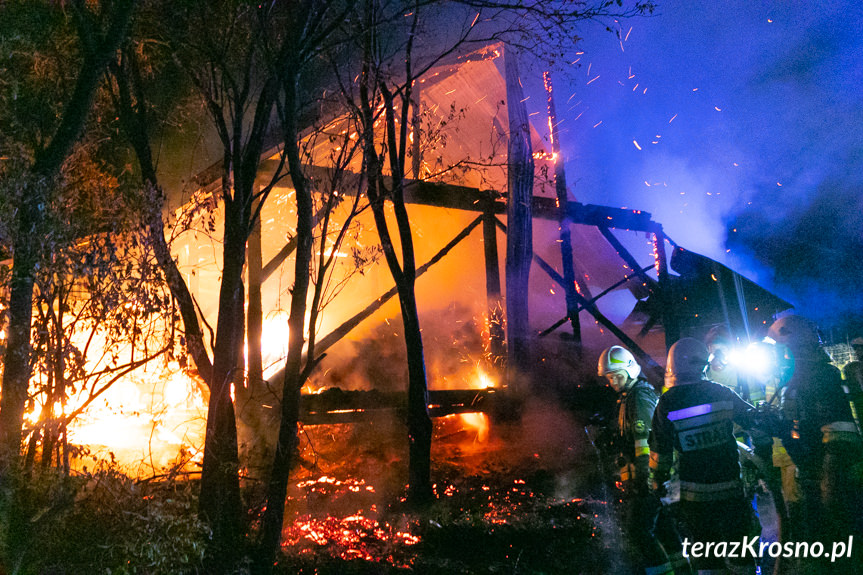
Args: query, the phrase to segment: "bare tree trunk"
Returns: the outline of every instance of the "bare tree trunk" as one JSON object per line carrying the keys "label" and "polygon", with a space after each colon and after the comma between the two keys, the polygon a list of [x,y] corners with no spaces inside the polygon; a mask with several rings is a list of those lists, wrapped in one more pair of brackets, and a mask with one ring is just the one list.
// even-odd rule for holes
{"label": "bare tree trunk", "polygon": [[505,73],[509,127],[508,160],[507,244],[506,271],[506,297],[508,356],[508,377],[510,385],[517,387],[519,379],[528,372],[530,360],[528,297],[530,265],[532,258],[532,216],[531,209],[534,173],[530,128],[519,76],[517,51],[508,45],[505,50]]}
{"label": "bare tree trunk", "polygon": [[147,215],[148,227],[148,237],[159,265],[165,275],[168,286],[177,305],[183,322],[185,346],[195,365],[198,374],[208,387],[212,387],[212,362],[204,341],[204,337],[191,292],[171,253],[165,237],[164,226],[162,219],[162,207],[164,203],[164,194],[155,179],[155,171],[153,171],[153,180],[145,178],[146,192],[150,195],[149,210]]}
{"label": "bare tree trunk", "polygon": [[199,514],[212,529],[213,535],[208,547],[205,561],[209,573],[232,573],[242,549],[241,496],[240,491],[237,425],[232,389],[238,373],[244,369],[239,353],[245,333],[243,273],[248,235],[253,221],[252,202],[265,132],[271,113],[277,89],[275,80],[269,80],[256,104],[253,126],[246,134],[241,125],[234,126],[234,131],[223,140],[225,157],[223,161],[222,194],[225,208],[223,262],[215,343],[199,501]]}
{"label": "bare tree trunk", "polygon": [[252,398],[256,396],[255,390],[260,388],[263,381],[262,346],[262,328],[263,318],[261,289],[262,283],[262,262],[261,229],[260,217],[255,223],[250,235],[247,246],[248,300],[247,325],[247,383],[248,391]]}
{"label": "bare tree trunk", "polygon": [[[413,506],[423,506],[433,499],[430,475],[430,457],[432,437],[432,425],[428,410],[428,390],[421,331],[415,297],[416,266],[411,227],[404,200],[405,166],[408,146],[407,131],[411,121],[413,77],[411,66],[413,39],[418,24],[418,6],[414,5],[412,27],[405,49],[405,83],[398,92],[400,97],[400,117],[397,122],[394,95],[383,78],[378,78],[373,67],[373,56],[375,48],[375,1],[368,0],[365,5],[365,27],[363,60],[359,92],[365,174],[367,179],[367,192],[384,255],[397,288],[404,330],[408,365],[408,395],[407,418],[409,446],[409,476],[408,503]],[[383,156],[377,153],[375,135],[375,114],[372,103],[376,85],[383,100],[384,125],[388,164],[392,180],[392,187],[388,195],[382,178]],[[391,200],[401,247],[401,263],[395,250],[385,212],[385,202],[387,194]]]}
{"label": "bare tree trunk", "polygon": [[433,428],[428,410],[428,394],[423,345],[417,309],[413,278],[399,289],[400,306],[405,334],[409,378],[408,389],[408,414],[407,418],[409,438],[409,488],[408,497],[412,505],[421,506],[433,499],[430,476],[431,470],[430,458]]}
{"label": "bare tree trunk", "polygon": [[17,459],[20,450],[22,426],[30,375],[30,331],[35,268],[38,258],[38,243],[34,242],[44,218],[43,210],[48,190],[81,133],[91,109],[93,99],[106,67],[125,35],[135,4],[132,0],[123,0],[109,12],[111,19],[103,36],[91,28],[93,16],[87,7],[77,7],[82,24],[79,29],[85,48],[84,57],[74,90],[64,110],[62,119],[48,146],[37,154],[32,173],[31,188],[24,193],[16,218],[16,233],[13,249],[14,262],[10,290],[8,333],[0,408],[0,476]]}
{"label": "bare tree trunk", "polygon": [[134,54],[125,49],[122,56],[113,70],[118,89],[117,100],[117,113],[122,127],[137,157],[144,187],[146,213],[144,218],[150,244],[183,320],[185,346],[199,374],[209,388],[212,378],[212,363],[204,341],[203,334],[191,292],[171,253],[166,238],[162,219],[165,197],[159,184],[150,146],[149,125],[146,110],[146,98]]}
{"label": "bare tree trunk", "polygon": [[37,260],[36,247],[31,238],[36,236],[32,233],[41,219],[36,204],[40,196],[35,193],[24,193],[24,204],[17,211],[17,240],[14,250],[14,263],[10,286],[9,319],[4,366],[2,393],[0,401],[0,476],[16,460],[20,448],[22,427],[30,375],[30,336],[34,279],[34,268]]}
{"label": "bare tree trunk", "polygon": [[[244,369],[238,358],[245,332],[243,272],[248,235],[257,215],[252,209],[259,164],[279,85],[278,77],[272,75],[264,84],[254,107],[251,124],[248,129],[240,119],[247,106],[248,93],[242,93],[226,104],[213,106],[213,115],[222,139],[223,152],[221,193],[225,211],[223,265],[206,432],[199,501],[199,515],[210,525],[213,535],[207,549],[205,562],[209,573],[233,573],[242,550],[241,497],[239,483],[238,439],[235,409],[231,389],[239,371]],[[229,128],[225,123],[225,114],[235,119]]]}
{"label": "bare tree trunk", "polygon": [[296,191],[297,205],[297,225],[296,236],[298,241],[295,259],[294,279],[289,320],[289,342],[282,393],[281,418],[277,443],[267,493],[267,506],[262,521],[260,544],[259,570],[264,573],[271,567],[280,543],[289,474],[295,463],[298,446],[298,429],[301,387],[308,376],[309,366],[304,369],[302,359],[305,340],[305,319],[310,281],[310,269],[312,254],[314,219],[311,189],[304,175],[297,142],[298,128],[296,122],[296,79],[285,82],[286,113],[284,118],[285,146],[292,181]]}
{"label": "bare tree trunk", "polygon": [[212,543],[208,557],[210,565],[214,571],[230,568],[239,546],[240,514],[239,467],[236,422],[231,390],[237,370],[237,339],[242,337],[242,330],[238,330],[238,316],[243,306],[242,273],[245,254],[245,231],[232,210],[226,208],[223,266],[213,366],[213,377],[211,381],[201,482],[200,512],[212,529]]}

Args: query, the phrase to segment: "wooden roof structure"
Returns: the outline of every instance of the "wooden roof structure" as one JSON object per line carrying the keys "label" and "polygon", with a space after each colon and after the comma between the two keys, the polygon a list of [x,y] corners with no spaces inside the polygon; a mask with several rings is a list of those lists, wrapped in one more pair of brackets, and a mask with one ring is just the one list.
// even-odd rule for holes
{"label": "wooden roof structure", "polygon": [[[582,246],[575,255],[578,311],[584,311],[637,355],[655,381],[661,379],[661,367],[624,327],[609,319],[596,305],[599,300],[614,291],[628,288],[646,314],[640,336],[658,324],[662,325],[667,346],[679,337],[681,328],[691,329],[696,306],[682,294],[692,282],[701,281],[708,271],[734,282],[743,282],[750,294],[760,289],[755,311],[741,306],[741,323],[747,324],[750,312],[771,309],[771,314],[791,306],[718,263],[688,252],[689,258],[676,247],[670,266],[681,273],[680,278],[670,274],[666,245],[668,241],[661,226],[645,211],[581,203],[573,199],[563,205],[540,183],[535,191],[532,208],[534,219],[556,225],[565,218],[573,224],[573,244]],[[446,147],[423,152],[420,175],[432,175],[435,166],[456,163],[460,157],[484,158],[489,167],[482,175],[467,172],[455,182],[445,182],[441,178],[409,180],[404,199],[408,205],[439,208],[477,215],[416,270],[418,278],[439,262],[478,227],[482,228],[485,276],[488,290],[495,277],[500,285],[499,258],[496,235],[507,227],[501,217],[506,211],[505,168],[503,152],[495,148],[494,138],[504,136],[505,109],[503,80],[495,62],[499,52],[487,50],[438,69],[418,86],[423,108],[429,111],[425,121],[443,118],[449,110],[462,110],[457,129],[449,128]],[[394,288],[384,292],[330,330],[316,342],[316,353],[323,353],[386,304],[397,293]],[[267,246],[262,269],[262,282],[269,282],[295,249],[295,239],[287,238]],[[628,230],[650,235],[653,251],[649,265],[631,253],[613,230]],[[557,285],[565,287],[563,275],[552,262],[557,247],[553,245],[537,245],[534,256],[535,265]],[[533,130],[536,163],[550,165],[551,154],[539,133]],[[269,152],[261,165],[262,179],[276,169],[278,145]],[[202,191],[214,190],[218,183],[210,169],[199,178]],[[566,314],[562,319],[536,331],[538,337],[547,336],[568,322]],[[352,177],[357,180],[343,188],[346,195],[361,191],[358,164]],[[312,178],[326,176],[326,168],[308,166]],[[309,155],[313,158],[327,154],[325,142]],[[335,119],[332,125],[336,131],[350,129]],[[709,306],[709,297],[705,294],[698,305]],[[285,191],[290,190],[289,180],[279,185]],[[285,238],[285,233],[269,234],[271,238]],[[718,291],[727,300],[732,292]]]}

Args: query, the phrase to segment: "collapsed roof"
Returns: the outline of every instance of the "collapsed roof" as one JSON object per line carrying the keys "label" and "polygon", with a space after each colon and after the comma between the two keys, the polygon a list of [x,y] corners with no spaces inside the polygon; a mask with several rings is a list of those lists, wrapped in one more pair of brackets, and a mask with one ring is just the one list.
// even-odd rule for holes
{"label": "collapsed roof", "polygon": [[[418,83],[424,146],[413,160],[416,179],[409,183],[407,200],[414,233],[417,263],[434,262],[421,269],[429,275],[417,282],[418,307],[428,313],[458,302],[480,318],[486,311],[485,279],[477,265],[484,252],[477,231],[477,214],[490,211],[497,217],[505,215],[506,163],[506,88],[499,66],[500,50],[491,46],[433,70]],[[696,335],[711,324],[726,323],[741,329],[768,322],[771,315],[792,306],[721,264],[676,246],[669,267],[680,275],[671,277],[673,314],[664,313],[655,292],[659,270],[668,265],[656,243],[643,240],[644,233],[652,234],[664,245],[662,227],[649,214],[637,210],[579,204],[571,194],[567,210],[571,218],[574,261],[583,306],[595,319],[583,325],[583,337],[597,347],[616,342],[623,332],[661,364],[665,354],[662,321],[677,320],[684,335]],[[544,138],[532,125],[531,130],[537,173],[534,194],[534,252],[541,271],[531,274],[531,321],[538,334],[548,335],[563,324],[566,312],[559,276],[554,270],[560,263],[558,210],[552,178],[553,157]],[[262,289],[265,319],[265,345],[270,344],[269,359],[276,367],[287,336],[277,325],[285,323],[293,272],[288,260],[294,215],[290,182],[284,180],[274,191],[261,214],[262,255],[267,278]],[[377,262],[350,279],[350,289],[334,299],[320,328],[322,342],[352,321],[356,327],[368,316],[379,325],[399,313],[395,302],[386,303],[392,280],[385,265]],[[218,279],[221,255],[218,245],[219,218],[201,221],[173,244],[206,318],[214,319],[218,299]],[[357,137],[349,117],[337,117],[306,140],[312,180],[320,184],[326,179],[328,160],[336,143]],[[370,217],[359,217],[354,247],[367,248],[379,242]],[[347,196],[361,192],[359,153],[349,164],[355,179],[345,178],[339,191]],[[267,180],[278,162],[278,149],[273,149],[262,164],[261,181]],[[345,275],[357,264],[348,247],[340,257]],[[460,236],[473,240],[451,245]],[[503,250],[499,250],[499,269],[503,269]],[[214,181],[202,188],[212,190]]]}

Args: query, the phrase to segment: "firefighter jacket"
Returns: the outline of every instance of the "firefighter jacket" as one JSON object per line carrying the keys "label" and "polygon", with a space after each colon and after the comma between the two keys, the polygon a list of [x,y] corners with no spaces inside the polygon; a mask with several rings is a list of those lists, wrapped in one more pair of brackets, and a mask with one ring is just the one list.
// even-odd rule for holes
{"label": "firefighter jacket", "polygon": [[821,465],[825,452],[833,446],[859,445],[861,440],[843,384],[840,373],[830,362],[826,355],[819,354],[811,359],[795,358],[793,373],[782,391],[780,405],[786,434],[782,435],[783,444],[794,462],[803,472],[816,474]]}
{"label": "firefighter jacket", "polygon": [[705,375],[707,379],[721,384],[733,390],[739,395],[747,401],[755,405],[766,400],[766,392],[765,387],[741,374],[737,367],[715,360],[709,364]]}
{"label": "firefighter jacket", "polygon": [[854,360],[850,362],[843,367],[843,377],[852,389],[852,391],[859,391],[863,390],[863,361]]}
{"label": "firefighter jacket", "polygon": [[653,432],[650,445],[650,465],[656,486],[667,480],[675,451],[678,455],[678,469],[681,501],[717,501],[731,499],[743,495],[737,442],[733,432],[734,422],[746,429],[751,428],[755,415],[755,409],[731,389],[709,380],[697,380],[679,383],[667,391],[660,399],[653,417]]}
{"label": "firefighter jacket", "polygon": [[649,458],[650,450],[648,442],[654,412],[659,398],[653,386],[645,379],[639,378],[620,395],[618,401],[618,437],[616,442],[620,457],[620,479],[631,484],[636,490],[649,488]]}
{"label": "firefighter jacket", "polygon": [[853,361],[843,366],[842,375],[845,385],[844,389],[848,396],[851,402],[853,415],[858,425],[858,430],[861,426],[861,417],[863,417],[863,362],[859,361]]}

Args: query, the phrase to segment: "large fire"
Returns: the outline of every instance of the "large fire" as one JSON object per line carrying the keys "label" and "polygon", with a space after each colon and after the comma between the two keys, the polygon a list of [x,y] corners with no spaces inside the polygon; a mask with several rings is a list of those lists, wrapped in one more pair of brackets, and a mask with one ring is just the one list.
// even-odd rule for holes
{"label": "large fire", "polygon": [[[133,476],[148,476],[170,467],[191,470],[202,461],[203,434],[206,418],[206,407],[198,383],[181,369],[176,361],[144,368],[125,377],[110,386],[68,425],[68,443],[86,447],[88,455],[96,459],[111,459]],[[53,412],[56,417],[63,417],[78,409],[90,396],[89,390],[83,390],[63,404],[55,404]],[[25,414],[26,425],[35,425],[43,411],[44,396],[37,395],[30,410]],[[74,468],[87,465],[86,457],[72,462]]]}
{"label": "large fire", "polygon": [[[53,409],[54,417],[64,417],[90,402],[68,425],[68,441],[72,444],[86,447],[88,455],[113,460],[128,472],[137,476],[156,474],[169,466],[194,472],[201,461],[207,408],[202,382],[182,368],[177,361],[159,358],[130,373],[103,390],[93,399],[94,388],[82,388],[65,402],[56,404]],[[270,375],[282,365],[287,339],[286,314],[277,311],[264,320],[263,355],[266,375]],[[468,437],[465,448],[483,444],[488,440],[490,424],[487,414],[478,411],[448,415],[442,418],[448,433],[461,433]],[[485,390],[497,387],[493,377],[481,362],[474,362],[462,375],[429,382],[432,388],[439,387]],[[34,426],[44,412],[45,395],[37,393],[25,416],[27,425]],[[320,392],[325,390],[307,385],[304,392]],[[73,462],[73,467],[87,464],[83,461]]]}

